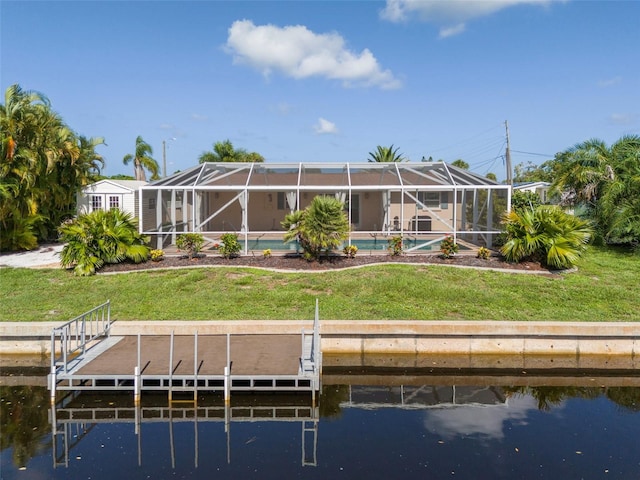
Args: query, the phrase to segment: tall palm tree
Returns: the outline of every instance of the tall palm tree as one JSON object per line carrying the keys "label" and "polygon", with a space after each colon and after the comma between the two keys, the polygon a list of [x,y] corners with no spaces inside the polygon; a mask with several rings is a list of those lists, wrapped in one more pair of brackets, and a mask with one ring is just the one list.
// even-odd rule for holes
{"label": "tall palm tree", "polygon": [[123,163],[126,165],[133,161],[135,179],[141,181],[147,181],[146,176],[145,169],[151,173],[151,180],[156,180],[160,178],[159,173],[159,166],[156,160],[151,157],[153,150],[150,144],[144,141],[142,137],[138,136],[136,139],[135,154],[128,154],[123,157]]}
{"label": "tall palm tree", "polygon": [[377,146],[377,147],[375,152],[369,152],[369,157],[368,162],[373,163],[403,162],[407,160],[402,156],[403,155],[398,153],[399,148],[394,149],[393,143],[390,147]]}
{"label": "tall palm tree", "polygon": [[213,146],[213,151],[203,152],[199,158],[199,163],[214,162],[212,163],[225,162],[264,162],[264,157],[256,152],[247,152],[247,150],[240,148],[236,149],[230,140],[227,139],[221,142],[216,142]]}

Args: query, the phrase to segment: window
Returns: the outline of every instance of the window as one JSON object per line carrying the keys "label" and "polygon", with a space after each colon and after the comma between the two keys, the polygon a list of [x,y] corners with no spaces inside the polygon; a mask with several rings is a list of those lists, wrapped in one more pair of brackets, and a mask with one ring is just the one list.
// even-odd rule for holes
{"label": "window", "polygon": [[440,208],[440,192],[432,191],[419,191],[417,197],[420,203],[421,203],[425,206],[419,205],[419,208]]}
{"label": "window", "polygon": [[285,193],[283,192],[277,192],[277,210],[285,210],[286,208],[286,200]]}
{"label": "window", "polygon": [[148,199],[148,208],[151,210],[155,210],[156,206],[156,202],[155,198],[152,197]]}
{"label": "window", "polygon": [[444,191],[443,192],[431,191],[422,191],[418,193],[417,198],[422,205],[418,205],[418,209],[447,209],[448,207],[449,193]]}
{"label": "window", "polygon": [[91,198],[91,210],[94,211],[102,209],[102,196],[100,195],[92,195]]}
{"label": "window", "polygon": [[120,207],[120,197],[118,196],[109,196],[109,209],[119,209]]}

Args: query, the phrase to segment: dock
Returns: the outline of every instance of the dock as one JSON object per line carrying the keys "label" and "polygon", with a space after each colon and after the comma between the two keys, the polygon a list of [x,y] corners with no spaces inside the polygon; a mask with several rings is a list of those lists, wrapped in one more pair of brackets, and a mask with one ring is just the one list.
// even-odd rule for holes
{"label": "dock", "polygon": [[228,402],[232,391],[268,392],[309,392],[314,396],[320,389],[322,357],[320,350],[319,316],[317,303],[312,331],[301,330],[299,335],[283,334],[199,335],[196,329],[192,335],[131,335],[111,336],[111,304],[107,302],[54,329],[51,335],[51,369],[48,380],[53,404],[56,400],[56,393],[62,391],[131,391],[138,403],[143,392],[166,391],[170,402],[190,394],[196,399],[198,392],[222,392]]}

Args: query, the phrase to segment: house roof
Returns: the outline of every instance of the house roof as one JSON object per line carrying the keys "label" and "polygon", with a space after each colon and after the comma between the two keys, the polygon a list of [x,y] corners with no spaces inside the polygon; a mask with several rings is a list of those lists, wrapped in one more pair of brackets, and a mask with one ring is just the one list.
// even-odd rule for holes
{"label": "house roof", "polygon": [[442,162],[396,163],[204,163],[146,185],[143,189],[169,189],[190,188],[218,190],[237,190],[241,189],[266,190],[317,190],[318,188],[340,190],[365,190],[406,189],[414,187],[422,189],[442,189],[442,187],[463,187],[506,188],[506,186],[482,176]]}
{"label": "house roof", "polygon": [[96,192],[102,190],[102,187],[107,186],[114,186],[122,188],[132,192],[137,192],[140,186],[147,185],[147,182],[141,181],[131,180],[109,179],[104,179],[97,182],[90,184],[86,186],[81,190],[85,191]]}
{"label": "house roof", "polygon": [[514,185],[514,189],[524,189],[540,187],[550,187],[552,183],[542,181],[539,181],[535,182],[527,182],[521,183]]}

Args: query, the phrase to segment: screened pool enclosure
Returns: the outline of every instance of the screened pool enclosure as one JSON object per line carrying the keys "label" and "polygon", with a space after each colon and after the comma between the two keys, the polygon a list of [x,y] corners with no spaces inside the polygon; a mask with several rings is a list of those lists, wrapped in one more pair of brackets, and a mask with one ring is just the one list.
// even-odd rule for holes
{"label": "screened pool enclosure", "polygon": [[223,233],[237,233],[247,255],[255,249],[290,250],[297,246],[282,243],[284,231],[281,224],[286,214],[306,208],[316,195],[330,195],[342,200],[351,225],[349,242],[371,250],[386,248],[388,237],[402,235],[408,251],[424,250],[438,244],[447,235],[452,235],[457,241],[479,246],[491,246],[500,229],[500,219],[510,203],[510,187],[443,162],[425,163],[310,163],[288,164],[266,163],[204,163],[141,187],[139,220],[141,233],[151,236],[155,248],[164,248],[174,243],[178,234],[189,232],[201,233],[209,243],[215,244]]}

